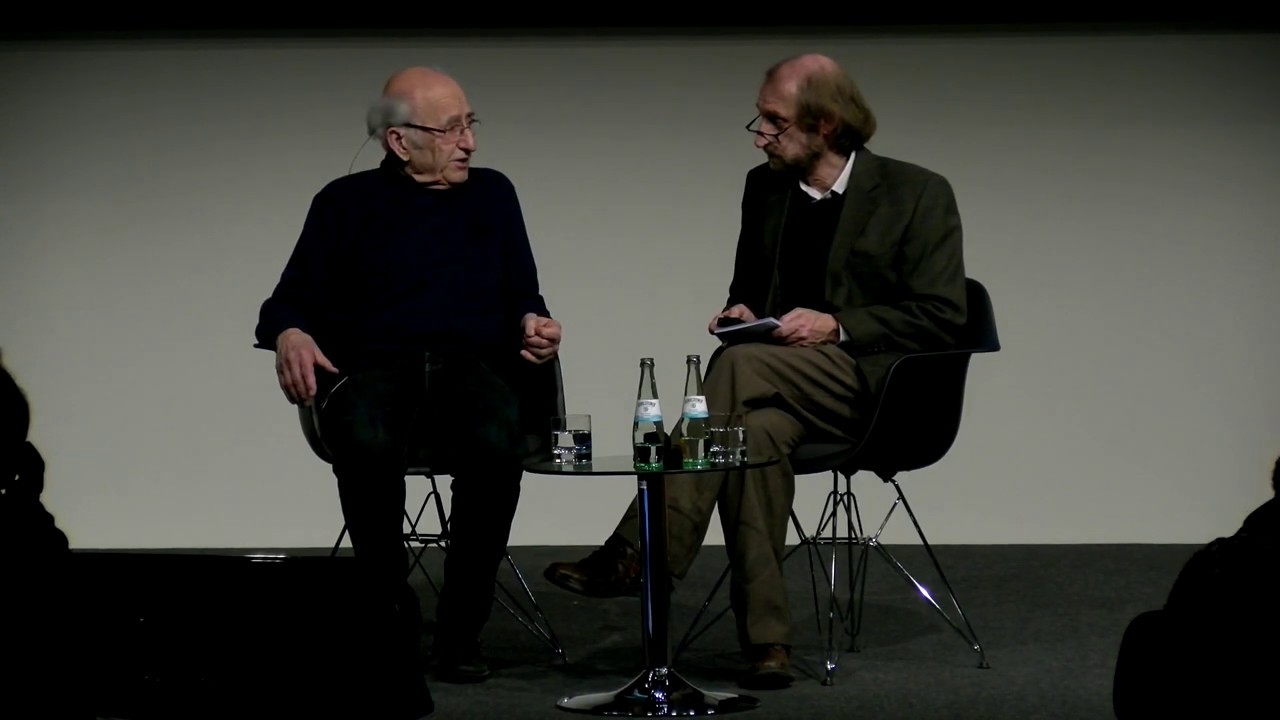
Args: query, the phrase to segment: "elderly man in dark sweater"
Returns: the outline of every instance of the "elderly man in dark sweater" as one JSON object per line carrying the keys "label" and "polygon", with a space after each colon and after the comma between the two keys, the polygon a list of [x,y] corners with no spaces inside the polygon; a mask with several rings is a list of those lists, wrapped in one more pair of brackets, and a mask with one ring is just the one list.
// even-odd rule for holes
{"label": "elderly man in dark sweater", "polygon": [[339,496],[355,553],[368,570],[371,590],[394,602],[408,626],[415,656],[419,618],[417,600],[406,579],[407,560],[401,534],[407,458],[421,446],[453,478],[449,546],[434,648],[440,677],[448,681],[482,681],[489,673],[477,639],[490,614],[495,580],[517,504],[521,477],[522,419],[537,414],[532,408],[561,341],[561,328],[544,301],[517,194],[510,180],[497,170],[472,167],[478,122],[460,86],[445,73],[415,66],[392,76],[368,116],[370,134],[379,138],[386,154],[379,167],[332,180],[315,195],[294,249],[273,293],[262,306],[256,335],[259,342],[276,350],[279,385],[291,403],[318,404],[321,434],[333,456]]}

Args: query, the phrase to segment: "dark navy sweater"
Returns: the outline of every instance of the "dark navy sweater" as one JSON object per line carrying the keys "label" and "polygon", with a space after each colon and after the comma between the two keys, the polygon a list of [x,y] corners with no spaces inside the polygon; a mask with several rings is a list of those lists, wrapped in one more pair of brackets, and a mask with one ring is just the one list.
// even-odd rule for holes
{"label": "dark navy sweater", "polygon": [[517,195],[508,177],[493,169],[471,168],[467,182],[448,189],[429,189],[410,178],[395,157],[388,154],[379,167],[333,180],[315,195],[296,245],[271,296],[263,303],[255,333],[258,342],[274,350],[277,336],[286,329],[298,328],[313,336],[321,350],[339,369],[387,355],[426,350],[463,352],[480,357],[518,356],[522,343],[521,319],[527,312],[550,316],[539,288],[536,268]]}

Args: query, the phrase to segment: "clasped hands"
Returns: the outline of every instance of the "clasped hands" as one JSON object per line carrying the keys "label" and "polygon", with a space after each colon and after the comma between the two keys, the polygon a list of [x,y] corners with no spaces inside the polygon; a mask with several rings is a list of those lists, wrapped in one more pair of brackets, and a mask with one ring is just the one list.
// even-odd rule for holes
{"label": "clasped hands", "polygon": [[[800,347],[808,347],[840,341],[840,325],[833,315],[805,308],[796,308],[778,318],[781,326],[773,330],[772,336],[781,344]],[[745,304],[737,304],[715,315],[708,324],[708,331],[714,333],[719,319],[723,317],[734,317],[748,323],[757,319],[752,311]]]}
{"label": "clasped hands", "polygon": [[523,342],[522,357],[537,364],[541,364],[557,355],[562,335],[562,328],[560,323],[555,319],[539,316],[534,313],[528,313],[522,318]]}

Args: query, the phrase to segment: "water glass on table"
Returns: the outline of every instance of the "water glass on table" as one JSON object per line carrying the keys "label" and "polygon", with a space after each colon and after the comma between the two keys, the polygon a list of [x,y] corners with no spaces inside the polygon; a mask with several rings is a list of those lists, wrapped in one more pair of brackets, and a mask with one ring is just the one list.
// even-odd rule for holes
{"label": "water glass on table", "polygon": [[551,418],[551,444],[554,462],[558,464],[586,464],[592,462],[591,416],[587,414],[568,414]]}
{"label": "water glass on table", "polygon": [[709,416],[708,429],[707,456],[711,464],[717,466],[734,465],[747,460],[747,440],[744,415],[740,413],[713,413]]}

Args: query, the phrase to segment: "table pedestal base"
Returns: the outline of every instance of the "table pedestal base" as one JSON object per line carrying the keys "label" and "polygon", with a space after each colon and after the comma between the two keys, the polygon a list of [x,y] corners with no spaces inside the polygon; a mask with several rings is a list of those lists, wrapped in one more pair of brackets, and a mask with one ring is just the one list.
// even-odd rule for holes
{"label": "table pedestal base", "polygon": [[753,709],[759,706],[758,698],[730,693],[704,691],[694,686],[670,668],[657,668],[644,671],[627,685],[613,692],[594,693],[563,698],[556,705],[563,710],[600,715],[637,717],[703,716],[723,714]]}

